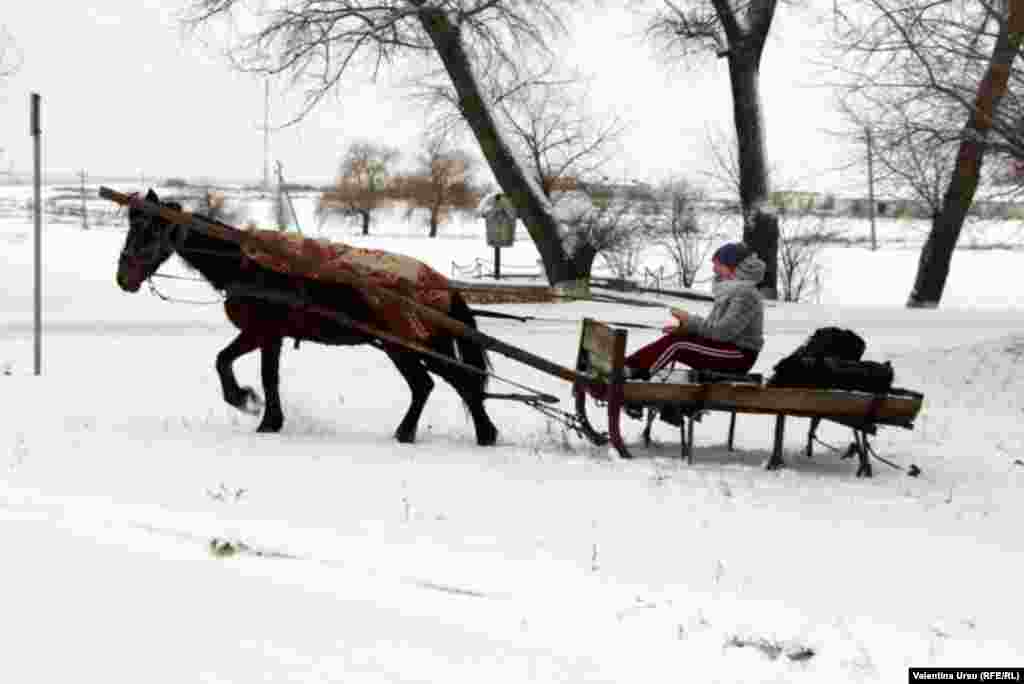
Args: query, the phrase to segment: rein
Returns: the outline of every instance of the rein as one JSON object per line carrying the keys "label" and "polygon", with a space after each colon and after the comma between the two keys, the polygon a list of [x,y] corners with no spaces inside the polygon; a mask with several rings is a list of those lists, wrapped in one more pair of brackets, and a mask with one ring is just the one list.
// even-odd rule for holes
{"label": "rein", "polygon": [[182,303],[196,305],[210,305],[219,304],[225,301],[226,297],[222,294],[218,299],[212,300],[194,300],[177,297],[173,297],[160,291],[154,283],[152,278],[160,278],[187,281],[196,282],[207,282],[200,278],[193,278],[157,273],[153,273],[146,281],[148,287],[151,293],[164,301],[172,303]]}
{"label": "rein", "polygon": [[[189,224],[172,224],[162,231],[158,240],[142,249],[137,249],[132,245],[125,245],[121,252],[121,259],[129,259],[133,261],[156,261],[165,254],[169,257],[176,252],[183,257],[186,253],[223,257],[235,257],[216,250],[184,247],[190,228]],[[663,308],[664,305],[633,298],[604,294],[590,295],[586,297],[554,294],[555,298],[567,300],[615,303],[648,308]],[[223,302],[228,296],[223,295],[217,300],[193,300],[173,297],[164,293],[154,284],[153,279],[158,278],[198,281],[198,279],[154,273],[145,279],[151,292],[163,301],[199,305],[210,305]],[[555,318],[532,316],[520,316],[473,308],[473,313],[482,317],[516,320],[523,322],[536,321],[580,324],[578,319]],[[494,292],[496,287],[448,286],[446,287],[431,287],[413,286],[416,291],[430,291],[442,289],[458,292]],[[657,326],[630,322],[613,321],[612,326],[645,330],[662,330]],[[146,214],[147,223],[151,226],[154,219],[152,215]]]}

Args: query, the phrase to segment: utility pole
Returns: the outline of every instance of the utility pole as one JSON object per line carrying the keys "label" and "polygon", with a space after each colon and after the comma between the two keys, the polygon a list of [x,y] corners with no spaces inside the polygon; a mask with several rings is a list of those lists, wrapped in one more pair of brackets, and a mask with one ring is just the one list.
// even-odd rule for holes
{"label": "utility pole", "polygon": [[874,189],[873,160],[872,135],[869,127],[865,127],[867,151],[868,177],[869,203],[869,211],[871,238],[871,247],[872,251],[877,251],[876,230],[875,218],[876,208]]}
{"label": "utility pole", "polygon": [[31,93],[30,102],[30,133],[33,140],[33,157],[34,161],[33,178],[34,251],[34,276],[33,289],[34,311],[33,333],[34,341],[34,375],[41,376],[42,352],[41,354],[42,331],[41,320],[42,316],[41,297],[42,284],[41,211],[41,129],[40,120],[41,98],[38,93]]}
{"label": "utility pole", "polygon": [[78,172],[81,183],[80,188],[82,220],[82,230],[88,230],[88,219],[85,186],[87,176],[87,172],[83,169]]}
{"label": "utility pole", "polygon": [[276,212],[278,216],[278,222],[279,230],[285,230],[288,220],[287,212],[285,212],[283,204],[282,197],[287,200],[288,207],[290,211],[291,217],[295,222],[297,231],[301,236],[302,232],[298,219],[291,197],[286,187],[286,183],[283,174],[283,166],[282,162],[278,160],[276,164],[277,187]]}
{"label": "utility pole", "polygon": [[270,90],[269,89],[269,79],[265,79],[265,100],[264,135],[264,162],[263,185],[265,190],[269,192],[270,188],[270,170],[269,153],[270,145],[269,136],[270,132],[269,121]]}

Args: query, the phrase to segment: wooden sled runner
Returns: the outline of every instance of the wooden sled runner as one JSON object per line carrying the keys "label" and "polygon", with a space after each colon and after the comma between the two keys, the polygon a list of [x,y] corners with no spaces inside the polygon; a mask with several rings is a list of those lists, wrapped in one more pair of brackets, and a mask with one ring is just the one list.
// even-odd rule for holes
{"label": "wooden sled runner", "polygon": [[[756,376],[719,378],[724,381],[650,382],[625,382],[623,373],[627,333],[592,319],[584,319],[578,353],[576,370],[580,377],[574,384],[577,415],[592,439],[597,445],[609,440],[623,458],[632,458],[622,436],[621,416],[626,404],[676,414],[681,431],[682,457],[693,463],[693,425],[706,411],[722,411],[731,413],[727,446],[732,452],[737,414],[776,415],[773,449],[767,468],[776,469],[784,465],[782,450],[786,418],[801,417],[811,419],[805,455],[810,458],[817,428],[823,419],[853,428],[855,440],[845,455],[859,457],[858,477],[872,475],[868,435],[875,435],[880,425],[911,429],[922,405],[924,395],[906,390],[895,390],[883,395],[838,390],[772,387],[763,385]],[[606,436],[594,429],[586,414],[587,395],[606,404],[608,432]],[[649,445],[649,421],[643,437]]]}

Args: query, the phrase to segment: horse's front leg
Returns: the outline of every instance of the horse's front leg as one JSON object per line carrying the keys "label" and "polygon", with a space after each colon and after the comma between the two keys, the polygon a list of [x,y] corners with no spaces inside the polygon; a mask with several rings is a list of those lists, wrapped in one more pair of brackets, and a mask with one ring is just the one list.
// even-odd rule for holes
{"label": "horse's front leg", "polygon": [[243,387],[239,385],[233,371],[233,364],[235,360],[259,347],[261,342],[258,336],[243,330],[234,340],[217,355],[215,365],[222,387],[223,398],[230,405],[245,412],[254,414],[258,412],[260,404],[259,398],[251,387]]}
{"label": "horse's front leg", "polygon": [[426,402],[434,386],[434,382],[421,363],[417,355],[390,348],[386,352],[408,384],[412,395],[412,401],[406,413],[395,432],[396,440],[403,443],[411,443],[415,440],[418,423]]}
{"label": "horse's front leg", "polygon": [[256,432],[279,432],[283,425],[283,415],[279,391],[280,380],[279,376],[280,360],[283,338],[277,337],[264,342],[261,348],[261,377],[266,404],[262,419]]}

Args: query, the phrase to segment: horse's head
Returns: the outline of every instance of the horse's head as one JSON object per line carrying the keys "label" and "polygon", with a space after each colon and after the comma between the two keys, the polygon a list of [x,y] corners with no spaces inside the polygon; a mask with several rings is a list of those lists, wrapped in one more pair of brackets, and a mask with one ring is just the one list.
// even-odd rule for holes
{"label": "horse's head", "polygon": [[[119,287],[126,292],[137,292],[142,283],[152,276],[156,271],[173,253],[175,226],[159,216],[153,216],[138,208],[129,206],[129,230],[120,255],[116,280]],[[147,201],[160,203],[158,196],[151,188],[145,197]],[[164,206],[180,210],[182,205],[172,202],[165,202]]]}

